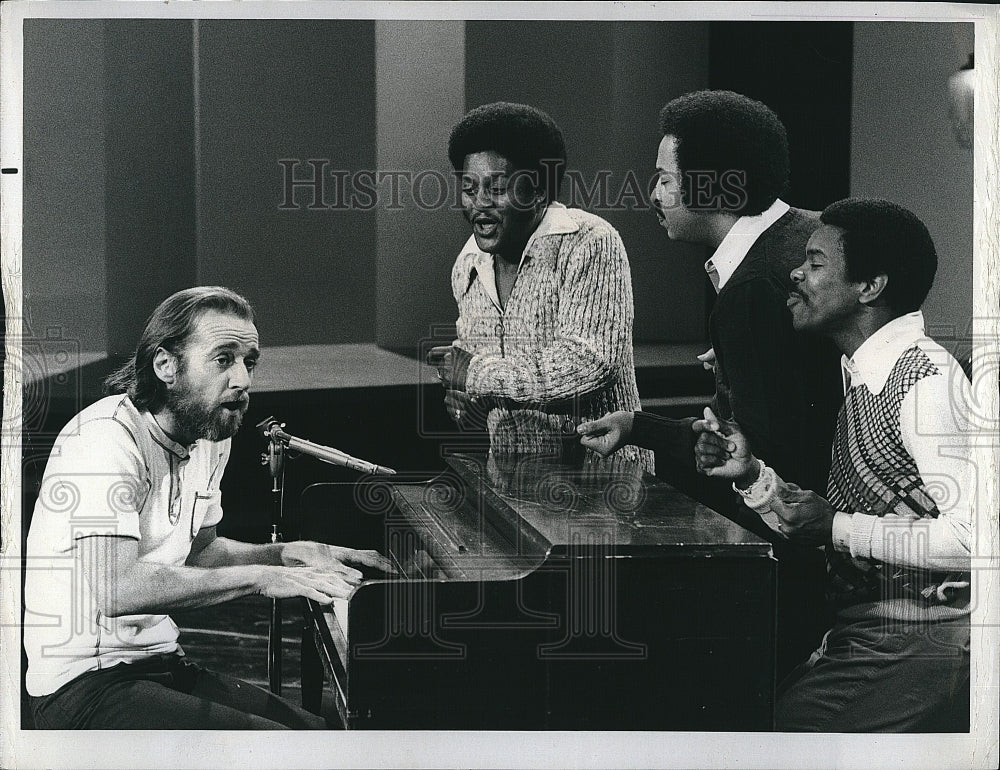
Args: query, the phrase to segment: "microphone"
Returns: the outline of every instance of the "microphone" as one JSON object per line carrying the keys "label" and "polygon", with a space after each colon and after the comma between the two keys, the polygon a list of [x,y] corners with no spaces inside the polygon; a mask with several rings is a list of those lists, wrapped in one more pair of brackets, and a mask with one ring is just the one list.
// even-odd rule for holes
{"label": "microphone", "polygon": [[314,443],[291,435],[283,430],[285,426],[272,417],[268,417],[256,426],[263,437],[270,440],[279,442],[288,448],[308,455],[327,463],[349,468],[362,473],[381,475],[396,475],[396,470],[353,457],[339,450]]}

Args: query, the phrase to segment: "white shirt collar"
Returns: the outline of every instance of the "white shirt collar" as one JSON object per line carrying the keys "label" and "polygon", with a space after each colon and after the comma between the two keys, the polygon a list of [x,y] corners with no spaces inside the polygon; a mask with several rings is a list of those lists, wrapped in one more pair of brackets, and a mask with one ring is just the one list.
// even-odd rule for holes
{"label": "white shirt collar", "polygon": [[899,358],[903,353],[921,339],[926,337],[924,319],[921,311],[916,311],[897,318],[884,325],[864,341],[851,358],[844,355],[841,361],[845,395],[849,387],[855,387],[864,383],[873,394],[879,394],[884,387],[888,377]]}
{"label": "white shirt collar", "polygon": [[[531,247],[538,238],[569,234],[577,231],[580,227],[569,214],[566,206],[555,201],[549,204],[542,219],[528,240],[522,253],[518,268],[519,271],[529,255]],[[472,256],[470,271],[475,270],[487,294],[496,305],[500,306],[493,267],[494,263],[494,256],[480,250],[476,243],[475,236],[471,235],[460,252],[460,256]]]}
{"label": "white shirt collar", "polygon": [[772,225],[789,211],[790,205],[777,198],[766,211],[756,215],[739,217],[712,256],[705,264],[706,273],[714,267],[718,274],[718,287],[720,291],[742,262],[758,238]]}

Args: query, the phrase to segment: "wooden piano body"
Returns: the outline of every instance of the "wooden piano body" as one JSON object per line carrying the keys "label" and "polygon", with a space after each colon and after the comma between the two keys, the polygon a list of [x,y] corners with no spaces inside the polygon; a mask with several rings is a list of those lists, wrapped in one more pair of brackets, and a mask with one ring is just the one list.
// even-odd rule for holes
{"label": "wooden piano body", "polygon": [[[448,472],[426,483],[380,482],[359,485],[354,497],[371,531],[381,533],[366,545],[389,553],[401,570],[401,578],[366,581],[349,599],[326,608],[307,601],[303,664],[303,702],[317,711],[325,682],[347,729],[767,730],[772,728],[775,618],[775,564],[769,544],[629,463],[588,456],[573,465],[535,457],[451,456]],[[313,485],[303,495],[304,512],[330,504],[328,485]]]}

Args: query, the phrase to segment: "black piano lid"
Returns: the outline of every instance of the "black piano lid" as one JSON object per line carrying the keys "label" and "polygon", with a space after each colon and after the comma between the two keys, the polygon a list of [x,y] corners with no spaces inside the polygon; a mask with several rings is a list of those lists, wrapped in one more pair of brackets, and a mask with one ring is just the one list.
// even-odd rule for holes
{"label": "black piano lid", "polygon": [[666,551],[693,556],[772,556],[771,544],[628,461],[615,457],[602,459],[588,451],[570,462],[539,455],[454,454],[446,460],[465,487],[478,490],[494,525],[548,544],[550,556],[588,545],[612,549],[617,556],[663,555]]}

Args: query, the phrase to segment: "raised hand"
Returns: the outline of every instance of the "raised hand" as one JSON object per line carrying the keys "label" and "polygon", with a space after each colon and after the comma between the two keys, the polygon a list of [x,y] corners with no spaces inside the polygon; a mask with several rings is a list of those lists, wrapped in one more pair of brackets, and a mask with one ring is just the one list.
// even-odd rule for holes
{"label": "raised hand", "polygon": [[695,421],[691,426],[698,436],[695,446],[695,456],[697,469],[705,475],[719,477],[732,480],[742,487],[753,481],[752,476],[759,472],[759,464],[752,454],[746,438],[735,421],[719,419],[709,406],[704,409],[704,419]]}
{"label": "raised hand", "polygon": [[428,351],[426,362],[438,370],[438,377],[443,386],[449,389],[464,390],[467,371],[473,355],[459,346],[452,345],[450,346],[437,346]]}
{"label": "raised hand", "polygon": [[577,432],[580,436],[580,443],[604,458],[609,456],[628,443],[631,435],[634,418],[634,413],[630,411],[617,411],[606,415],[596,420],[581,423],[577,427]]}
{"label": "raised hand", "polygon": [[438,380],[447,388],[451,379],[452,364],[453,354],[451,345],[446,346],[436,346],[430,349],[427,354],[426,359],[427,364],[438,369]]}

